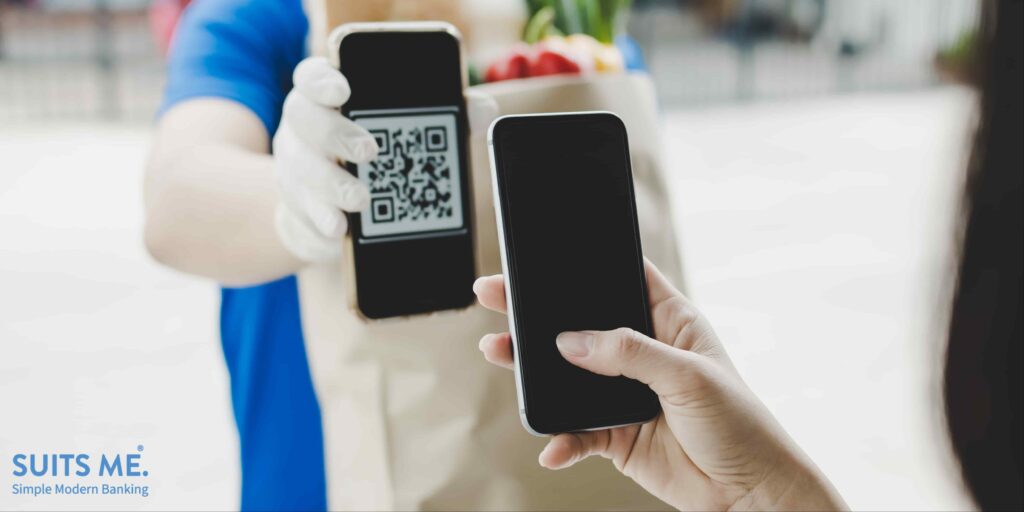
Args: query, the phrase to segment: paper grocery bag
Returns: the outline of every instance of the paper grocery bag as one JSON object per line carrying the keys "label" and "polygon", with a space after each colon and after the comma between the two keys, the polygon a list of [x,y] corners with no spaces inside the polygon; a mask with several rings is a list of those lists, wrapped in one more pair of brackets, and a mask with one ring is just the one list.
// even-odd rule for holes
{"label": "paper grocery bag", "polygon": [[304,0],[310,22],[310,52],[321,56],[327,51],[325,43],[330,30],[345,23],[355,22],[438,20],[452,23],[461,33],[465,42],[470,36],[471,30],[461,9],[462,0]]}
{"label": "paper grocery bag", "polygon": [[[472,88],[490,95],[497,101],[500,115],[549,112],[592,111],[610,111],[622,118],[628,133],[643,251],[677,287],[684,288],[684,279],[665,177],[666,170],[662,158],[662,146],[654,86],[647,73],[624,73],[586,76],[563,76],[520,79],[479,85]],[[485,136],[474,134],[471,138],[471,157],[476,198],[490,198],[489,164]],[[484,246],[493,238],[496,244],[493,210],[488,214],[478,209],[478,236]]]}

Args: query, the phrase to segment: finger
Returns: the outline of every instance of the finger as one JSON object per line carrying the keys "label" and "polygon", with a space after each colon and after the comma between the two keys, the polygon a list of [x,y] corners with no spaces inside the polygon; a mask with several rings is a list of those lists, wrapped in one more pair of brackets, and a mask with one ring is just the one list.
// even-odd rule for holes
{"label": "finger", "polygon": [[285,202],[278,206],[275,216],[275,227],[282,243],[287,249],[302,260],[313,262],[330,260],[340,255],[341,248],[338,240],[324,236],[301,215],[294,211]]}
{"label": "finger", "polygon": [[665,300],[675,297],[683,297],[682,293],[675,288],[653,263],[644,256],[644,264],[648,290],[649,303],[653,306]]}
{"label": "finger", "polygon": [[678,392],[679,388],[697,355],[687,351],[678,349],[628,328],[608,331],[562,332],[556,339],[557,348],[568,361],[575,365],[601,375],[614,376],[622,375],[645,383],[661,396]]}
{"label": "finger", "polygon": [[356,163],[365,163],[376,157],[378,149],[375,139],[367,130],[341,115],[338,111],[318,104],[301,94],[288,94],[283,108],[282,123],[286,123],[305,144],[322,155],[329,156]]}
{"label": "finger", "polygon": [[337,108],[343,105],[350,96],[351,92],[349,84],[343,74],[331,65],[325,57],[310,57],[300,62],[293,72],[293,83],[295,88],[308,99],[324,107]]}
{"label": "finger", "polygon": [[347,221],[343,213],[332,204],[323,202],[315,198],[311,197],[304,201],[305,209],[307,214],[320,234],[331,239],[335,239],[343,235],[347,228]]}
{"label": "finger", "polygon": [[[339,209],[352,212],[361,211],[369,205],[369,191],[366,185],[352,174],[329,159],[313,151],[295,135],[290,123],[280,127],[274,141],[274,152],[280,160],[288,162],[288,168],[283,171],[285,175],[279,178],[292,182],[283,184],[286,189],[294,194],[305,193],[300,191],[308,191],[312,199],[330,204]],[[306,196],[299,198],[305,200]]]}
{"label": "finger", "polygon": [[485,133],[489,126],[498,115],[499,109],[498,104],[492,96],[486,93],[471,88],[466,90],[465,97],[467,108],[467,116],[469,120],[469,128],[471,133]]}
{"label": "finger", "polygon": [[513,369],[514,360],[513,355],[511,337],[508,332],[496,334],[488,334],[482,337],[479,343],[479,348],[488,362],[507,369]]}
{"label": "finger", "polygon": [[593,455],[604,455],[608,448],[611,434],[611,430],[599,430],[601,431],[569,433],[559,434],[551,438],[537,459],[540,465],[546,468],[555,470],[569,467],[582,460]]}
{"label": "finger", "polygon": [[486,276],[478,278],[473,285],[473,291],[477,296],[479,301],[485,308],[502,313],[506,313],[506,305],[505,284],[503,275],[499,274],[498,275]]}
{"label": "finger", "polygon": [[664,340],[673,347],[719,360],[732,367],[724,348],[707,320],[687,297],[674,287],[662,273],[656,268],[654,264],[645,258],[645,265],[655,337],[660,340]]}

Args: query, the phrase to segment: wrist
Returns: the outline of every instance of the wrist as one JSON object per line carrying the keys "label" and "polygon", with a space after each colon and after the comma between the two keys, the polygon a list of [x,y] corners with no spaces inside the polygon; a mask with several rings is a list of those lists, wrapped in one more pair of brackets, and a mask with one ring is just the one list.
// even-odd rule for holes
{"label": "wrist", "polygon": [[848,510],[848,506],[824,474],[808,459],[801,454],[777,466],[767,474],[763,481],[730,507],[731,511],[750,510]]}

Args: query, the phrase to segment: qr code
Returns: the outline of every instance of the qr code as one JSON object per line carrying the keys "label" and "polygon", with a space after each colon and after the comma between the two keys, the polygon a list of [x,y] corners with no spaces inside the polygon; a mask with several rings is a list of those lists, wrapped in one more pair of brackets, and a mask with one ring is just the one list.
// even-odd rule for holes
{"label": "qr code", "polygon": [[370,206],[360,214],[362,237],[373,237],[442,231],[460,228],[463,224],[461,180],[455,112],[437,112],[360,116],[356,111],[351,114],[356,123],[367,129],[376,139],[379,149],[376,159],[366,164],[359,165],[357,173],[370,189]]}

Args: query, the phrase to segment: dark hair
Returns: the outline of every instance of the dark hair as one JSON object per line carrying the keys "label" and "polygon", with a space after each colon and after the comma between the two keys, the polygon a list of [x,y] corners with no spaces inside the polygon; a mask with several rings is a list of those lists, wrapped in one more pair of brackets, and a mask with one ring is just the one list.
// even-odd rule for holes
{"label": "dark hair", "polygon": [[986,510],[1005,509],[1021,510],[1024,505],[1024,474],[1022,470],[1022,320],[1022,282],[1024,215],[1022,204],[1022,175],[1024,171],[1022,131],[1024,84],[1022,80],[1022,2],[1011,0],[985,1],[979,36],[980,121],[969,164],[966,187],[959,272],[952,307],[944,379],[944,392],[948,427],[964,479],[979,506]]}

